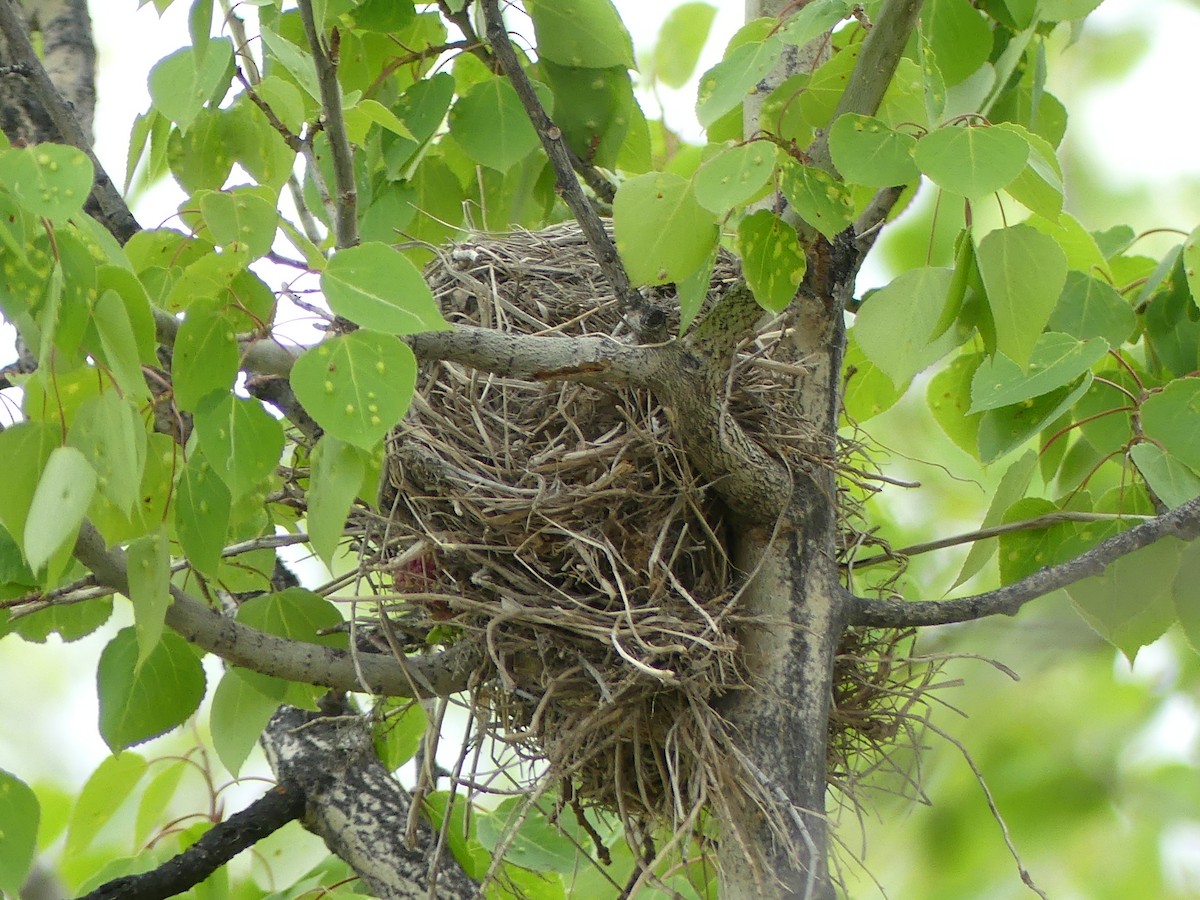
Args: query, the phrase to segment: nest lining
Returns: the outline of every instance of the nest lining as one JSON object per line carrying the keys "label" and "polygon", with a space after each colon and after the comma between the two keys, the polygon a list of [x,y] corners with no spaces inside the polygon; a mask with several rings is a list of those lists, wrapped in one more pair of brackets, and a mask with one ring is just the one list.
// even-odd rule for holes
{"label": "nest lining", "polygon": [[[374,568],[389,573],[396,600],[387,604],[388,614],[421,630],[443,622],[486,647],[484,667],[476,674],[476,700],[492,713],[486,732],[525,758],[543,761],[550,779],[570,783],[575,800],[613,811],[645,833],[655,824],[694,829],[701,808],[721,819],[735,796],[770,808],[769,789],[745,771],[710,700],[727,691],[747,687],[739,660],[736,591],[741,579],[727,557],[722,505],[689,465],[665,411],[646,390],[503,377],[448,362],[423,364],[410,414],[390,438],[380,508],[388,520],[375,537]],[[522,334],[601,335],[629,339],[615,300],[577,227],[565,224],[542,232],[480,237],[440,254],[425,275],[448,320]],[[729,409],[750,435],[792,465],[835,465],[815,448],[811,428],[793,411],[798,365],[781,317],[739,353],[729,380]],[[708,302],[716,302],[739,277],[736,259],[722,255],[714,268]],[[878,679],[856,652],[841,677],[861,686]],[[882,726],[863,710],[831,719],[831,730]],[[842,537],[846,548],[863,543],[859,535]],[[892,697],[894,685],[883,685],[875,694]],[[854,745],[843,736],[830,749]],[[858,689],[854,703],[870,705]]]}

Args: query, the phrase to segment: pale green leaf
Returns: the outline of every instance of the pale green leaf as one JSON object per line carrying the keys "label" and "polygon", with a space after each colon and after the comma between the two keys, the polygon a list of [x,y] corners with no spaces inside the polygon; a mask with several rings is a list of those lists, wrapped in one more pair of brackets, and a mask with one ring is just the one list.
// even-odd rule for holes
{"label": "pale green leaf", "polygon": [[1200,653],[1200,577],[1200,541],[1193,540],[1183,546],[1179,565],[1172,590],[1175,611],[1186,639],[1193,650]]}
{"label": "pale green leaf", "polygon": [[1083,19],[1098,7],[1103,0],[1041,0],[1038,10],[1038,16],[1042,21],[1051,22]]}
{"label": "pale green leaf", "polygon": [[56,144],[45,143],[30,147],[0,150],[0,184],[27,210],[34,215],[59,222],[79,213],[91,190],[94,173],[93,165],[86,155],[77,148]]}
{"label": "pale green leaf", "polygon": [[384,130],[403,138],[415,141],[415,137],[406,125],[390,110],[377,101],[369,99],[364,99],[345,111],[345,117],[348,136],[351,142],[357,145],[365,144],[371,125],[378,125]]}
{"label": "pale green leaf", "polygon": [[1200,378],[1183,378],[1167,384],[1162,390],[1150,395],[1141,406],[1141,423],[1145,435],[1159,444],[1173,458],[1194,469],[1200,467]]}
{"label": "pale green leaf", "polygon": [[134,844],[143,845],[154,831],[160,829],[164,814],[175,795],[184,774],[194,771],[190,764],[190,760],[180,757],[172,761],[159,762],[157,774],[150,780],[142,794],[138,807],[134,832]]}
{"label": "pale green leaf", "polygon": [[940,355],[934,356],[937,346],[929,339],[943,308],[951,277],[950,269],[924,267],[905,272],[882,289],[871,294],[863,303],[856,316],[852,331],[866,357],[888,375],[897,388],[903,388],[913,376],[935,362]]}
{"label": "pale green leaf", "polygon": [[539,139],[515,91],[507,79],[498,76],[472,86],[455,104],[449,114],[450,133],[468,156],[475,162],[505,173],[539,146]]}
{"label": "pale green leaf", "polygon": [[972,403],[968,414],[1011,405],[1042,395],[1069,383],[1087,371],[1107,354],[1108,346],[1102,339],[1083,343],[1070,336],[1052,332],[1040,334],[1027,369],[1023,370],[1002,353],[998,353],[983,363],[977,371],[972,382]]}
{"label": "pale green leaf", "polygon": [[0,523],[16,542],[23,544],[26,525],[41,474],[51,453],[61,443],[61,432],[52,426],[39,422],[22,422],[0,431],[0,458],[5,462],[6,488],[0,492]]}
{"label": "pale green leaf", "polygon": [[205,103],[217,104],[223,97],[233,73],[233,47],[229,38],[210,38],[201,62],[197,60],[197,51],[190,47],[179,50],[163,59],[152,68],[149,78],[149,90],[154,107],[186,133]]}
{"label": "pale green leaf", "polygon": [[105,362],[108,366],[117,384],[126,395],[135,399],[147,397],[149,393],[141,366],[141,359],[137,341],[125,302],[115,290],[108,289],[102,293],[91,312],[100,340]]}
{"label": "pale green leaf", "polygon": [[67,856],[75,856],[87,850],[104,826],[128,798],[147,770],[147,764],[144,758],[133,752],[120,752],[104,759],[89,777],[79,794],[69,822],[65,850]]}
{"label": "pale green leaf", "polygon": [[504,841],[505,847],[505,860],[521,867],[539,872],[572,872],[577,864],[577,853],[575,845],[562,829],[550,823],[544,814],[527,808],[523,798],[515,797],[503,801],[490,814],[478,816],[477,833],[479,842],[488,850],[494,852]]}
{"label": "pale green leaf", "polygon": [[139,666],[135,628],[125,628],[118,633],[102,652],[97,671],[99,702],[99,730],[107,745],[115,751],[149,740],[182,724],[197,710],[205,692],[205,674],[199,658],[184,639],[172,632],[165,632],[156,646]]}
{"label": "pale green leaf", "polygon": [[693,181],[696,200],[710,212],[721,215],[751,199],[767,185],[774,171],[776,154],[774,146],[767,141],[754,141],[727,149],[706,161],[694,172]]}
{"label": "pale green leaf", "polygon": [[367,470],[363,450],[327,434],[320,439],[312,455],[306,524],[311,543],[318,556],[329,566],[343,533],[350,508],[362,485]]}
{"label": "pale green leaf", "polygon": [[182,410],[193,411],[204,396],[215,391],[227,391],[231,389],[236,378],[240,361],[240,354],[235,332],[231,322],[214,301],[202,301],[189,308],[177,334],[173,350],[173,371],[176,403]]}
{"label": "pale green leaf", "polygon": [[696,112],[701,125],[708,127],[743,102],[744,98],[776,65],[786,46],[776,34],[763,41],[745,43],[730,51],[722,61],[704,73],[700,79]]}
{"label": "pale green leaf", "polygon": [[921,11],[921,32],[933,52],[946,86],[957,85],[987,62],[993,46],[993,31],[984,17],[972,4],[954,0],[928,0]]}
{"label": "pale green leaf", "polygon": [[1063,175],[1054,147],[1048,141],[1016,124],[1004,122],[995,127],[1005,130],[1013,131],[1029,144],[1030,151],[1027,163],[1019,175],[1004,190],[1028,209],[1051,222],[1056,221],[1062,209],[1064,192]]}
{"label": "pale green leaf", "polygon": [[933,418],[954,444],[976,459],[980,456],[978,439],[981,415],[968,415],[967,410],[971,404],[970,389],[974,375],[984,358],[982,353],[966,353],[955,356],[947,366],[936,373],[931,379],[926,392],[926,400]]}
{"label": "pale green leaf", "polygon": [[526,8],[533,20],[539,56],[561,65],[577,67],[606,68],[617,66],[634,68],[632,40],[611,0],[526,0]]}
{"label": "pale green leaf", "polygon": [[416,755],[429,723],[424,709],[419,703],[404,699],[385,698],[376,704],[373,714],[376,752],[388,771],[394,771]]}
{"label": "pale green leaf", "polygon": [[209,717],[209,724],[214,748],[222,764],[236,777],[239,773],[242,765],[250,754],[271,717],[279,705],[278,701],[264,696],[237,667],[229,667],[221,678],[214,692]]}
{"label": "pale green leaf", "polygon": [[146,459],[147,432],[136,407],[112,391],[105,391],[82,405],[73,422],[68,437],[68,444],[80,450],[96,473],[98,490],[125,515],[130,515],[139,498],[141,481]]}
{"label": "pale green leaf", "polygon": [[807,261],[795,229],[769,210],[759,210],[744,218],[738,227],[738,244],[743,263],[743,274],[758,303],[766,309],[777,312],[782,311],[791,303],[805,274]]}
{"label": "pale green leaf", "polygon": [[[991,502],[980,526],[980,530],[985,530],[1000,524],[1007,510],[1024,496],[1038,466],[1038,456],[1032,449],[1011,464],[1002,477],[993,494]],[[998,538],[986,538],[973,542],[961,569],[951,589],[964,583],[980,571],[995,554],[999,546]]]}
{"label": "pale green leaf", "polygon": [[697,202],[690,183],[681,177],[670,173],[647,173],[624,182],[618,190],[613,207],[613,221],[617,248],[634,284],[661,284],[684,279],[704,263],[716,243],[717,229],[714,217]]}
{"label": "pale green leaf", "polygon": [[416,363],[410,349],[395,337],[367,331],[357,331],[329,339],[303,353],[297,360],[291,372],[291,384],[299,400],[325,431],[362,449],[371,450],[407,412],[416,380]]}
{"label": "pale green leaf", "polygon": [[1151,491],[1169,508],[1174,508],[1200,495],[1200,476],[1194,470],[1175,459],[1152,443],[1142,442],[1130,448],[1129,455]]}
{"label": "pale green leaf", "polygon": [[694,72],[717,12],[716,8],[708,3],[700,2],[686,2],[672,9],[663,22],[654,53],[653,75],[661,82],[671,88],[682,88]]}
{"label": "pale green leaf", "polygon": [[[321,94],[314,63],[311,56],[281,36],[270,27],[262,26],[261,31],[262,40],[269,52],[269,56],[280,63],[302,89],[317,103],[321,103]],[[268,68],[268,76],[272,72]]]}
{"label": "pale green leaf", "polygon": [[283,591],[251,598],[240,605],[236,617],[239,622],[264,632],[297,641],[339,647],[346,646],[346,634],[337,630],[345,621],[335,605],[323,597],[301,588],[290,588]]}
{"label": "pale green leaf", "polygon": [[22,780],[0,768],[0,826],[3,838],[0,842],[0,893],[14,898],[20,895],[32,867],[37,845],[37,835],[41,813],[38,801],[32,790]]}
{"label": "pale green leaf", "polygon": [[1200,228],[1196,228],[1188,237],[1183,246],[1182,259],[1187,283],[1194,303],[1200,307]]}
{"label": "pale green leaf", "polygon": [[787,43],[799,46],[804,46],[820,36],[830,31],[841,21],[851,15],[852,4],[843,0],[811,0],[792,13],[786,20],[780,32],[781,38]]}
{"label": "pale green leaf", "polygon": [[208,395],[198,404],[194,419],[196,435],[205,457],[227,486],[233,498],[243,496],[276,468],[283,450],[284,434],[281,424],[268,413],[257,399],[238,397],[232,394],[215,392]]}
{"label": "pale green leaf", "polygon": [[815,228],[831,242],[852,223],[854,214],[854,203],[848,186],[822,170],[814,167],[790,163],[784,167],[781,187],[784,195],[804,221]]}
{"label": "pale green leaf", "polygon": [[135,665],[140,667],[158,644],[163,633],[166,612],[172,601],[170,593],[170,556],[165,530],[160,530],[130,543],[127,551],[128,561],[129,597],[133,608],[138,650],[138,657]]}
{"label": "pale green leaf", "polygon": [[273,205],[252,190],[241,188],[227,192],[213,191],[201,195],[199,206],[212,241],[232,252],[245,252],[251,261],[265,255],[271,250],[279,220],[278,212]]}
{"label": "pale green leaf", "polygon": [[36,571],[46,564],[55,553],[73,541],[95,492],[97,478],[96,473],[82,453],[74,447],[59,447],[51,452],[39,479],[25,524],[23,548],[31,569]]}
{"label": "pale green leaf", "polygon": [[1086,579],[1066,588],[1080,614],[1099,635],[1122,651],[1132,664],[1140,648],[1158,639],[1176,618],[1174,590],[1175,578],[1180,566],[1183,543],[1169,536],[1116,561],[1100,576]]}
{"label": "pale green leaf", "polygon": [[321,285],[331,309],[367,329],[395,334],[408,334],[448,328],[427,284],[418,269],[402,254],[384,243],[370,242],[342,250],[335,254],[321,275]]}
{"label": "pale green leaf", "polygon": [[829,146],[835,167],[848,182],[873,187],[888,187],[913,183],[920,177],[912,156],[917,140],[910,135],[890,128],[881,120],[867,116],[844,114],[834,123],[829,134]]}
{"label": "pale green leaf", "polygon": [[975,126],[971,127],[947,126],[930,131],[918,140],[914,152],[914,160],[918,168],[941,188],[972,200],[979,200],[1008,186],[1024,169],[1030,153],[1029,144],[1014,132],[994,127]]}
{"label": "pale green leaf", "polygon": [[199,450],[193,450],[176,486],[173,506],[176,534],[190,564],[202,574],[214,578],[218,576],[220,559],[228,530],[232,502],[229,490]]}
{"label": "pale green leaf", "polygon": [[1067,260],[1055,240],[1025,224],[994,230],[986,235],[977,247],[977,262],[996,330],[997,349],[1023,368],[1027,367],[1035,345],[1059,298],[1067,274]]}
{"label": "pale green leaf", "polygon": [[843,407],[846,418],[853,423],[862,423],[892,407],[904,392],[896,388],[889,377],[864,355],[852,331],[848,336],[844,360],[845,386],[843,397]]}

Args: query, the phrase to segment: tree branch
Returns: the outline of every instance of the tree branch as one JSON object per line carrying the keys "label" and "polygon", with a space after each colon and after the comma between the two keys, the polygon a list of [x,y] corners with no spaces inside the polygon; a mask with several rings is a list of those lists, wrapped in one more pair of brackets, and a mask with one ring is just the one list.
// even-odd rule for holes
{"label": "tree branch", "polygon": [[375,752],[369,727],[361,715],[328,716],[282,706],[267,726],[261,742],[278,780],[299,785],[306,799],[305,827],[322,838],[330,849],[354,869],[372,895],[390,898],[438,897],[447,900],[476,898],[480,887],[471,881],[452,858],[436,858],[437,837],[423,821],[418,829],[414,846],[405,845],[412,799],[386,770]]}
{"label": "tree branch", "polygon": [[[499,6],[499,0],[482,0],[488,39],[498,63],[517,93],[536,131],[555,172],[558,191],[578,222],[601,269],[626,313],[639,313],[647,307],[646,302],[632,286],[618,256],[616,247],[576,177],[570,149],[561,130],[552,122],[542,106],[510,42]],[[589,182],[598,195],[610,201],[615,194],[610,185],[606,191]],[[652,329],[662,325],[656,322],[646,325]]]}
{"label": "tree branch", "polygon": [[[339,690],[407,697],[446,696],[464,689],[479,657],[479,652],[466,641],[432,657],[410,657],[401,662],[391,655],[364,653],[355,654],[315,644],[288,640],[253,629],[224,617],[177,587],[171,586],[172,601],[166,613],[166,624],[192,643],[235,665],[297,682],[326,686]],[[128,564],[124,551],[107,549],[103,538],[91,523],[85,520],[76,543],[74,556],[94,573],[98,582],[128,595]]]}
{"label": "tree branch", "polygon": [[297,0],[308,43],[313,55],[322,100],[324,129],[329,141],[334,175],[336,195],[333,204],[332,217],[337,248],[351,247],[359,243],[357,215],[357,192],[352,152],[345,126],[340,85],[337,79],[337,62],[339,33],[335,28],[328,46],[318,32],[313,13],[311,0]]}
{"label": "tree branch", "polygon": [[55,87],[32,45],[18,5],[14,0],[0,0],[0,31],[7,43],[13,62],[22,68],[63,142],[78,148],[88,156],[94,167],[92,196],[100,212],[102,222],[122,245],[141,229],[128,207],[91,148],[91,140],[69,105]]}
{"label": "tree branch", "polygon": [[1114,561],[1169,536],[1188,541],[1200,536],[1200,498],[1196,498],[1167,513],[1135,526],[1106,540],[1072,560],[1044,568],[1008,586],[966,598],[942,601],[877,600],[858,597],[848,597],[849,624],[876,627],[919,627],[969,621],[995,615],[1014,615],[1028,602],[1089,577],[1098,576]]}
{"label": "tree branch", "polygon": [[122,877],[106,883],[84,896],[81,900],[161,900],[181,894],[202,882],[219,868],[240,853],[302,815],[305,807],[305,799],[302,792],[292,785],[279,784],[245,809],[216,824],[195,843],[176,856],[154,869],[141,874]]}

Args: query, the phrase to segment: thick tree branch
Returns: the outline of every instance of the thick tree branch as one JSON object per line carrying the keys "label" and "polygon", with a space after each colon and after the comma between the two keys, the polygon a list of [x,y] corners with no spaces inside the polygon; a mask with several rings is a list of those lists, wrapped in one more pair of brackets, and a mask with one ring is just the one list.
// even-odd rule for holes
{"label": "thick tree branch", "polygon": [[372,895],[385,898],[436,898],[454,900],[478,897],[480,889],[451,857],[436,858],[437,837],[423,821],[417,830],[414,846],[405,843],[413,800],[379,762],[366,721],[358,715],[327,716],[282,706],[265,729],[261,744],[279,781],[299,785],[306,799],[305,827],[322,838],[330,849],[354,869]]}
{"label": "thick tree branch", "polygon": [[311,0],[297,0],[306,35],[314,60],[322,101],[324,129],[329,141],[334,175],[336,195],[333,199],[332,217],[337,248],[351,247],[359,243],[357,212],[357,191],[353,161],[353,154],[345,127],[340,84],[337,79],[339,32],[335,29],[328,45],[318,32],[313,13]]}
{"label": "thick tree branch", "polygon": [[0,0],[0,32],[6,41],[13,63],[21,68],[64,143],[74,146],[86,153],[95,168],[92,196],[100,212],[102,222],[119,242],[123,244],[141,229],[128,207],[92,150],[90,137],[81,125],[71,107],[55,87],[33,48],[18,4],[13,0]]}
{"label": "thick tree branch", "polygon": [[[363,653],[353,656],[348,652],[313,644],[288,640],[253,629],[224,617],[177,587],[170,588],[173,601],[166,614],[166,624],[190,642],[235,665],[293,681],[330,687],[342,691],[364,691],[381,695],[412,697],[446,696],[464,689],[478,659],[478,651],[465,642],[435,656],[407,658],[401,665],[392,655]],[[94,573],[98,582],[128,594],[128,565],[124,551],[107,549],[100,533],[85,519],[75,546],[75,557]]]}
{"label": "thick tree branch", "polygon": [[965,598],[942,601],[881,600],[851,597],[848,602],[849,624],[862,626],[906,628],[965,622],[995,615],[1014,615],[1028,602],[1089,577],[1098,576],[1113,562],[1166,537],[1189,541],[1200,536],[1200,498],[1196,498],[1167,513],[1135,526],[1106,540],[1072,560],[1042,569],[1013,584],[995,590]]}
{"label": "thick tree branch", "polygon": [[[575,174],[571,153],[563,133],[550,119],[541,104],[512,46],[500,11],[499,0],[482,0],[488,37],[494,56],[520,98],[555,171],[558,191],[578,222],[601,269],[627,313],[638,313],[648,306],[640,294],[633,288],[617,254],[616,247],[591,203],[584,193]],[[598,195],[610,200],[614,194],[611,187],[604,193],[597,191]]]}
{"label": "thick tree branch", "polygon": [[186,850],[154,869],[138,875],[127,876],[110,881],[84,896],[81,900],[161,900],[182,894],[203,881],[219,868],[240,853],[302,815],[305,808],[305,799],[301,791],[292,785],[280,784],[255,801],[248,807],[216,825]]}

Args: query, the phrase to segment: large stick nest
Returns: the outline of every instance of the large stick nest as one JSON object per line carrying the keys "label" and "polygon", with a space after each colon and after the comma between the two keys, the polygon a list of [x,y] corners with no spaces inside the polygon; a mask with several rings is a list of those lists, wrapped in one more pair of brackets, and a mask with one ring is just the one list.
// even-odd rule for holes
{"label": "large stick nest", "polygon": [[[691,468],[662,407],[646,390],[530,380],[483,373],[449,361],[423,365],[411,412],[390,439],[380,506],[388,522],[374,543],[399,600],[388,609],[400,633],[421,634],[441,624],[440,634],[481,643],[486,661],[476,678],[476,701],[490,711],[489,736],[511,745],[523,758],[543,760],[554,781],[572,784],[577,800],[617,812],[628,822],[694,828],[706,803],[720,816],[727,797],[766,797],[738,761],[711,700],[745,684],[739,663],[737,591],[744,579],[726,557],[726,520],[720,501]],[[483,237],[458,245],[431,264],[425,275],[448,320],[511,333],[629,337],[617,303],[576,226],[561,226],[542,232]],[[796,369],[788,357],[786,321],[770,323],[738,355],[731,378],[730,411],[756,440],[794,465],[812,465],[811,430],[793,413]],[[715,302],[738,278],[736,259],[722,255],[712,277],[709,302]]]}

